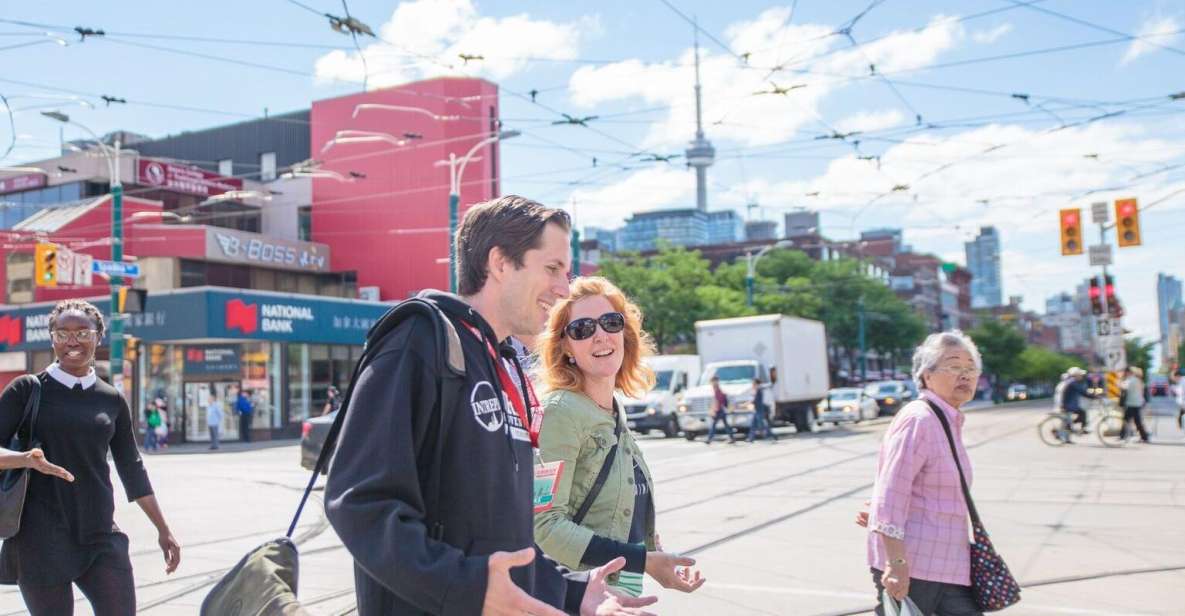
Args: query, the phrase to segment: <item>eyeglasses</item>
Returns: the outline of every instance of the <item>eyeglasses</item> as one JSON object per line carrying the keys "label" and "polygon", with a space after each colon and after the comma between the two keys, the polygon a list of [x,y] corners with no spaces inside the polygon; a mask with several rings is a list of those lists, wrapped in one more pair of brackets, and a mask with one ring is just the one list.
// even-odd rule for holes
{"label": "eyeglasses", "polygon": [[54,330],[51,334],[53,341],[59,343],[65,343],[72,338],[78,342],[83,343],[89,342],[95,339],[97,334],[97,330],[91,329],[84,329],[75,331],[67,330]]}
{"label": "eyeglasses", "polygon": [[968,368],[946,367],[938,367],[933,370],[937,372],[944,372],[956,377],[976,378],[981,372],[980,368],[975,367]]}
{"label": "eyeglasses", "polygon": [[625,326],[625,316],[619,312],[608,312],[595,319],[587,317],[574,320],[564,328],[563,333],[572,340],[577,341],[588,339],[594,335],[598,323],[602,330],[611,334],[621,332]]}

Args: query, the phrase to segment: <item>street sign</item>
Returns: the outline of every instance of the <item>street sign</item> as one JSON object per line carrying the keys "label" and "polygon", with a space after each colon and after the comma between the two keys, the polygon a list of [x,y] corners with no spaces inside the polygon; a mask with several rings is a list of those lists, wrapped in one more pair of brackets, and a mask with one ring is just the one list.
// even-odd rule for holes
{"label": "street sign", "polygon": [[1102,317],[1096,319],[1095,326],[1095,337],[1102,338],[1117,336],[1121,338],[1123,333],[1121,321],[1119,318],[1108,318]]}
{"label": "street sign", "polygon": [[1092,218],[1092,222],[1096,224],[1106,224],[1109,220],[1109,204],[1106,202],[1096,202],[1091,204]]}
{"label": "street sign", "polygon": [[1112,259],[1111,246],[1108,244],[1102,244],[1098,245],[1093,245],[1089,247],[1089,258],[1091,266],[1108,266],[1112,265]]}
{"label": "street sign", "polygon": [[1122,371],[1127,367],[1122,324],[1120,318],[1108,318],[1104,317],[1096,319],[1095,330],[1095,342],[1096,350],[1106,371]]}
{"label": "street sign", "polygon": [[140,275],[140,268],[138,264],[103,260],[94,260],[92,266],[94,273],[110,276],[121,276],[127,278],[138,278]]}

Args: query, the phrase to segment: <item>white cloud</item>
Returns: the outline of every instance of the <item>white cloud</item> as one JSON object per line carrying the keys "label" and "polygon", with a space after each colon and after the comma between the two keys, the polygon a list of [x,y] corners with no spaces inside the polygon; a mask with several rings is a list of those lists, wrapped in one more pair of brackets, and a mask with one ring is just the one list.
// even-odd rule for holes
{"label": "white cloud", "polygon": [[[710,140],[736,140],[752,146],[787,140],[808,126],[815,132],[824,132],[820,109],[825,98],[853,82],[826,74],[867,75],[870,63],[883,72],[912,69],[926,66],[964,37],[962,26],[951,18],[936,16],[924,30],[896,32],[852,51],[841,37],[831,36],[833,25],[787,23],[789,8],[772,8],[752,20],[731,25],[724,34],[731,49],[749,56],[747,65],[733,56],[701,48],[704,118]],[[591,107],[609,102],[639,100],[649,105],[671,105],[668,115],[653,126],[644,141],[646,148],[683,147],[694,125],[693,50],[687,49],[674,61],[646,62],[634,59],[598,67],[586,66],[574,72],[569,82],[569,96],[576,105]],[[793,88],[782,94],[771,93],[776,88]]]}
{"label": "white cloud", "polygon": [[592,226],[616,228],[633,213],[652,210],[675,203],[686,203],[694,198],[694,178],[691,171],[679,166],[662,165],[648,168],[632,173],[622,181],[594,189],[576,189],[571,194],[571,198],[575,203],[577,215],[576,223],[579,227]]}
{"label": "white cloud", "polygon": [[[583,33],[597,30],[597,19],[587,17],[567,24],[535,19],[526,14],[497,18],[479,16],[471,0],[416,0],[399,4],[388,21],[379,28],[381,40],[365,46],[363,50],[369,75],[369,87],[383,87],[427,77],[450,74],[482,75],[498,81],[526,69],[530,56],[569,60],[577,57]],[[320,81],[338,80],[363,81],[364,68],[358,53],[336,50],[316,59],[315,74]],[[485,58],[465,63],[458,54],[479,55]]]}
{"label": "white cloud", "polygon": [[904,115],[897,109],[877,111],[862,111],[847,117],[836,123],[837,130],[841,132],[868,132],[886,129],[899,125],[905,120]]}
{"label": "white cloud", "polygon": [[1170,46],[1180,37],[1179,31],[1181,27],[1176,18],[1158,16],[1146,20],[1134,35],[1136,39],[1132,41],[1120,63],[1122,65],[1127,64],[1141,56],[1159,49],[1158,45]]}
{"label": "white cloud", "polygon": [[990,44],[994,43],[1014,29],[1011,23],[1002,23],[993,28],[972,33],[972,39],[976,42],[982,44]]}

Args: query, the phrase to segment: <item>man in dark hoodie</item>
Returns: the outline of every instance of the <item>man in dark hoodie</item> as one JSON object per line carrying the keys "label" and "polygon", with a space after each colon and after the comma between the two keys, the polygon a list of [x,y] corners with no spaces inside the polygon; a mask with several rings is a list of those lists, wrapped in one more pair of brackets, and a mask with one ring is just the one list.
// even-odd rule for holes
{"label": "man in dark hoodie", "polygon": [[[426,317],[412,316],[385,337],[356,381],[325,489],[327,516],[354,559],[358,613],[362,616],[405,614],[559,616],[566,612],[585,614],[642,614],[639,608],[656,600],[619,597],[606,589],[606,577],[625,565],[620,558],[591,573],[586,582],[569,581],[533,544],[533,473],[539,421],[532,421],[537,400],[506,340],[513,335],[534,335],[543,329],[551,304],[568,294],[570,220],[565,213],[515,195],[471,207],[457,232],[457,269],[460,297],[431,290],[420,294],[443,310],[461,337],[467,377],[454,409],[441,409],[437,395],[440,380],[433,327]],[[427,511],[431,484],[422,463],[435,413],[443,417],[438,511]]]}

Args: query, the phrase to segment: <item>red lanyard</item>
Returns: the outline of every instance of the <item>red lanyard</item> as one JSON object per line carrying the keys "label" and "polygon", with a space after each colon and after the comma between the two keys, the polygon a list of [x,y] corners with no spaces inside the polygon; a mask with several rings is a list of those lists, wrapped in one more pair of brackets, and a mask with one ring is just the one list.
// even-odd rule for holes
{"label": "red lanyard", "polygon": [[[526,410],[526,406],[519,389],[515,384],[505,367],[502,359],[489,341],[484,338],[479,330],[466,322],[466,327],[485,344],[494,361],[501,385],[529,436],[533,448],[538,449],[540,423],[532,424]],[[525,376],[521,375],[523,382],[522,387],[526,390],[533,407],[538,405],[531,383]]]}

